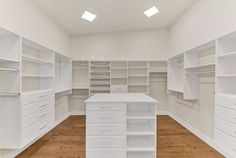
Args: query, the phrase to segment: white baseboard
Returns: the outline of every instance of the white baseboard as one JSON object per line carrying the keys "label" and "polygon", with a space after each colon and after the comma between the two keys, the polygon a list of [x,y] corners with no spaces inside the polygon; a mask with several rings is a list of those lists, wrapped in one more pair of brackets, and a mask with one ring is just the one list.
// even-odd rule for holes
{"label": "white baseboard", "polygon": [[157,111],[156,114],[159,115],[169,115],[169,112],[167,111]]}
{"label": "white baseboard", "polygon": [[72,116],[77,116],[75,115],[82,116],[86,115],[86,112],[84,111],[74,111],[70,112],[71,117]]}
{"label": "white baseboard", "polygon": [[171,113],[169,113],[169,116],[180,124],[187,129],[196,136],[206,143],[217,151],[219,152],[226,157],[228,157],[225,151],[220,147],[216,144],[214,140],[201,132],[186,122],[182,120],[182,119]]}

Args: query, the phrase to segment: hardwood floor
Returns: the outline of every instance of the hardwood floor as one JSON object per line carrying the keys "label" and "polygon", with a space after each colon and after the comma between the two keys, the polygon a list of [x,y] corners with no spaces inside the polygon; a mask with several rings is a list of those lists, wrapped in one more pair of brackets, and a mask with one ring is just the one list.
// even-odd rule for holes
{"label": "hardwood floor", "polygon": [[[17,158],[85,158],[85,117],[81,116],[72,116],[66,120],[50,132],[27,149],[24,152],[17,156]],[[223,158],[223,156],[195,136],[175,121],[168,116],[158,116],[158,146],[157,144],[158,152],[158,158]]]}

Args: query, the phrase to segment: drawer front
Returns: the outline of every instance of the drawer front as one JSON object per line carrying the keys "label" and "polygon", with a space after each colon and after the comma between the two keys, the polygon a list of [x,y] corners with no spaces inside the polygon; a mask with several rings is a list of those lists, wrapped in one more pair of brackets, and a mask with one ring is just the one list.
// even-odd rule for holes
{"label": "drawer front", "polygon": [[92,136],[87,136],[86,143],[87,148],[125,148],[126,146],[126,137],[124,136],[119,136],[113,137],[107,136],[101,137],[103,136],[99,137],[101,136],[96,137]]}
{"label": "drawer front", "polygon": [[87,136],[125,136],[126,134],[126,124],[114,125],[108,124],[107,126],[106,124],[100,125],[88,124],[86,127],[86,132]]}
{"label": "drawer front", "polygon": [[220,119],[216,118],[215,121],[215,128],[220,130],[231,136],[233,136],[236,140],[236,125],[230,122]]}
{"label": "drawer front", "polygon": [[53,101],[52,99],[54,98],[51,98],[37,102],[32,103],[27,105],[28,106],[24,106],[22,110],[23,118],[28,116],[39,111],[50,107],[53,106]]}
{"label": "drawer front", "polygon": [[215,116],[222,119],[229,121],[236,124],[236,111],[222,107],[216,106],[215,109]]}
{"label": "drawer front", "polygon": [[26,117],[22,119],[22,125],[23,129],[24,129],[41,120],[45,118],[50,116],[51,114],[52,116],[52,108],[48,108],[44,109],[33,114]]}
{"label": "drawer front", "polygon": [[236,139],[235,139],[232,137],[226,134],[219,130],[216,130],[215,133],[215,137],[216,143],[224,149],[227,153],[228,154],[233,158],[236,158]]}
{"label": "drawer front", "polygon": [[125,111],[113,112],[115,111],[109,112],[101,112],[87,111],[86,116],[86,120],[87,124],[100,123],[125,123],[126,121],[126,113]]}
{"label": "drawer front", "polygon": [[215,101],[216,105],[224,106],[229,108],[232,109],[236,110],[236,97],[231,96],[217,95],[216,94]]}
{"label": "drawer front", "polygon": [[47,99],[51,97],[53,97],[54,94],[53,91],[46,91],[48,92],[43,92],[28,94],[23,94],[22,97],[22,105],[27,105],[38,101]]}
{"label": "drawer front", "polygon": [[28,128],[27,128],[22,131],[22,146],[25,146],[26,145],[37,138],[42,134],[47,131],[51,126],[52,128],[53,122],[53,117],[46,117],[46,118],[34,124]]}
{"label": "drawer front", "polygon": [[114,150],[110,149],[112,150],[106,149],[87,149],[86,154],[86,158],[126,158],[126,152],[123,148],[123,150]]}
{"label": "drawer front", "polygon": [[88,103],[86,106],[86,110],[91,111],[126,111],[126,103]]}

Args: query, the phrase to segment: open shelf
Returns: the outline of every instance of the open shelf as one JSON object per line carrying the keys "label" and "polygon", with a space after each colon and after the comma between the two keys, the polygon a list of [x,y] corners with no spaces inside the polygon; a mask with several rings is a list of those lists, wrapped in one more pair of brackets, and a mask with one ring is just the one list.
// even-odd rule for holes
{"label": "open shelf", "polygon": [[0,57],[0,62],[4,62],[15,63],[19,63],[21,61],[17,60],[8,58]]}
{"label": "open shelf", "polygon": [[33,57],[26,55],[22,55],[22,59],[25,61],[36,63],[41,64],[54,64],[51,62],[49,62],[46,60],[41,59]]}
{"label": "open shelf", "polygon": [[13,72],[19,72],[19,69],[9,68],[0,68],[0,71],[4,71]]}
{"label": "open shelf", "polygon": [[20,96],[20,92],[0,92],[0,97],[15,97]]}

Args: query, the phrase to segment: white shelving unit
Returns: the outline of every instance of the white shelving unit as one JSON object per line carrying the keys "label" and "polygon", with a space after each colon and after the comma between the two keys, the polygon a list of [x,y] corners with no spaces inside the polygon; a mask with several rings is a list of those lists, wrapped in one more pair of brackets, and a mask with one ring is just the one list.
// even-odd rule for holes
{"label": "white shelving unit", "polygon": [[38,91],[50,89],[53,89],[54,83],[54,54],[52,51],[26,39],[23,39],[22,42],[23,43],[22,50],[22,91],[25,92]]}
{"label": "white shelving unit", "polygon": [[128,92],[133,93],[142,93],[149,94],[149,62],[147,61],[128,61]]}
{"label": "white shelving unit", "polygon": [[180,93],[183,95],[183,99],[186,100],[197,100],[199,97],[199,78],[204,76],[205,77],[215,75],[215,41],[212,41],[205,44],[204,44],[180,54],[168,59],[168,90],[174,92]]}
{"label": "white shelving unit", "polygon": [[72,88],[75,89],[89,89],[89,61],[72,61]]}
{"label": "white shelving unit", "polygon": [[111,82],[110,78],[111,72],[111,62],[109,61],[90,61],[90,95],[93,95],[97,93],[110,93],[110,86]]}
{"label": "white shelving unit", "polygon": [[56,53],[55,56],[55,92],[58,93],[64,92],[72,90],[72,60],[68,57],[65,56],[58,53]]}
{"label": "white shelving unit", "polygon": [[0,102],[1,106],[0,115],[0,149],[17,149],[22,148],[43,135],[50,129],[51,129],[54,123],[54,95],[53,91],[54,73],[54,53],[50,50],[31,41],[4,30],[0,30],[0,79],[2,84],[0,87]]}
{"label": "white shelving unit", "polygon": [[205,44],[192,49],[186,52],[184,56],[184,69],[185,67],[184,73],[185,71],[184,78],[184,99],[187,100],[195,100],[199,98],[199,77],[201,77],[201,75],[208,76],[215,75],[215,41],[212,41]]}
{"label": "white shelving unit", "polygon": [[127,70],[128,65],[127,61],[111,61],[111,86],[126,85],[127,85],[128,81],[128,76],[127,78],[128,72],[128,68]]}

